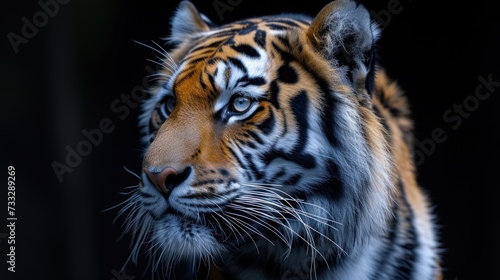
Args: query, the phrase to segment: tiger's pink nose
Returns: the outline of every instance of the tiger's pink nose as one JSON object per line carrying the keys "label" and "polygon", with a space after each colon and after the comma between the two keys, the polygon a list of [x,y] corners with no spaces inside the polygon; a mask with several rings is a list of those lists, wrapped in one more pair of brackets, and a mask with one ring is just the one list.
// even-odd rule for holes
{"label": "tiger's pink nose", "polygon": [[[167,167],[157,173],[153,172],[151,172],[145,168],[143,170],[146,174],[149,179],[161,193],[167,194],[171,191],[171,187],[167,188],[167,178],[170,176],[174,176],[178,174],[176,170],[172,168]],[[170,187],[173,184],[169,184]]]}

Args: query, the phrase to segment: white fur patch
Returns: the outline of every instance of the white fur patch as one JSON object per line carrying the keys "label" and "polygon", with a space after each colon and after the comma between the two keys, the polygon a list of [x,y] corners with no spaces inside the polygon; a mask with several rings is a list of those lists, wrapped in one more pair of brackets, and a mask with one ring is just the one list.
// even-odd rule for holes
{"label": "white fur patch", "polygon": [[203,262],[207,263],[215,257],[222,253],[224,250],[223,246],[216,240],[211,231],[207,227],[189,222],[178,216],[167,214],[162,219],[155,222],[154,228],[152,233],[151,242],[153,253],[158,259],[158,263],[161,263],[161,268],[166,268],[167,272],[176,264],[181,260],[185,260],[194,265]]}

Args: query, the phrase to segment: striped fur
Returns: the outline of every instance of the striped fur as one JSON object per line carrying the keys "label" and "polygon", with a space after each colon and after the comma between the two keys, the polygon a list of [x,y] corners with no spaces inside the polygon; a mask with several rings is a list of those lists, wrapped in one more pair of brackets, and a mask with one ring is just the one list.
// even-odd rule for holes
{"label": "striped fur", "polygon": [[406,100],[402,93],[377,65],[374,46],[380,33],[362,6],[347,0],[338,0],[329,4],[314,18],[298,15],[283,15],[250,19],[215,27],[188,2],[182,2],[172,20],[172,33],[170,40],[175,46],[163,59],[164,68],[158,75],[160,82],[144,105],[141,120],[146,148],[140,183],[119,213],[128,213],[125,231],[131,233],[134,244],[130,260],[136,261],[142,249],[150,259],[153,273],[179,279],[328,279],[440,279],[438,247],[432,216],[426,196],[417,186],[412,155],[412,125]]}

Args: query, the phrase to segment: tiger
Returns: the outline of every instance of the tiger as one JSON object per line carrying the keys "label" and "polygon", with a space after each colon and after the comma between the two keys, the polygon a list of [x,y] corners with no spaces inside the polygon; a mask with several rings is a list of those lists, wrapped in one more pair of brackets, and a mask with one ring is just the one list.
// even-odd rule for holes
{"label": "tiger", "polygon": [[143,139],[142,170],[137,174],[139,182],[118,213],[126,216],[124,231],[132,240],[129,260],[135,263],[142,255],[148,259],[151,273],[167,279],[443,279],[436,218],[429,195],[418,185],[413,154],[413,121],[408,100],[397,81],[388,76],[377,54],[380,28],[363,5],[351,0],[336,0],[324,6],[315,17],[286,13],[245,19],[221,25],[214,24],[189,1],[181,1],[170,20],[169,51],[157,44],[162,66],[155,76],[159,81],[149,91],[139,118]]}

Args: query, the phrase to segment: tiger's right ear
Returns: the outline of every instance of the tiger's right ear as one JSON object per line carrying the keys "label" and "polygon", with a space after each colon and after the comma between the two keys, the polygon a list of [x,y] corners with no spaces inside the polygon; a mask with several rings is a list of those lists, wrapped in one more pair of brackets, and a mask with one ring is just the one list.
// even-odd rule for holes
{"label": "tiger's right ear", "polygon": [[208,31],[210,30],[210,26],[213,26],[212,22],[204,15],[198,12],[195,6],[189,1],[182,1],[179,5],[171,21],[171,33],[168,39],[171,43],[178,44],[182,42],[188,37],[195,34]]}
{"label": "tiger's right ear", "polygon": [[368,11],[361,5],[352,0],[335,0],[324,7],[314,19],[307,33],[309,40],[317,51],[323,54],[326,59],[335,67],[341,70],[350,81],[359,80],[359,77],[366,77],[367,84],[370,84],[371,76],[373,76],[373,66],[374,46],[379,36],[379,31],[376,24],[372,23]]}

